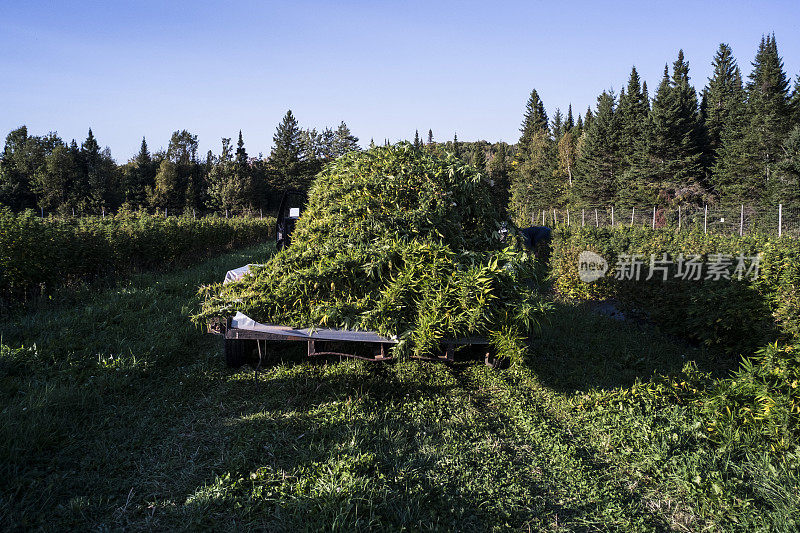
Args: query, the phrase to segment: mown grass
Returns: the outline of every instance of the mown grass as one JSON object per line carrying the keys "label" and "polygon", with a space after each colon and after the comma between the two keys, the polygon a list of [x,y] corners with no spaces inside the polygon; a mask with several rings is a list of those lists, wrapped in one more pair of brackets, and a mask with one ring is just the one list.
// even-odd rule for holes
{"label": "mown grass", "polygon": [[[614,412],[585,407],[579,402],[599,388],[624,387],[658,373],[675,373],[690,359],[707,369],[715,367],[713,356],[668,338],[647,327],[614,321],[577,304],[558,303],[553,317],[533,346],[531,365],[496,372],[480,364],[462,363],[449,367],[413,362],[382,366],[352,361],[323,364],[306,363],[300,351],[284,346],[272,346],[266,366],[256,379],[251,369],[227,370],[221,362],[219,340],[191,326],[197,285],[220,279],[228,269],[264,259],[271,248],[262,246],[216,258],[177,274],[137,276],[115,288],[66,301],[44,304],[3,321],[0,360],[0,520],[3,529],[247,529],[578,530],[752,529],[789,527],[796,512],[796,480],[789,471],[765,472],[763,462],[733,463],[719,475],[750,468],[738,483],[728,477],[718,498],[712,485],[693,481],[723,463],[691,434],[693,422],[679,409]],[[774,495],[758,496],[758,489],[741,486],[759,475]]]}

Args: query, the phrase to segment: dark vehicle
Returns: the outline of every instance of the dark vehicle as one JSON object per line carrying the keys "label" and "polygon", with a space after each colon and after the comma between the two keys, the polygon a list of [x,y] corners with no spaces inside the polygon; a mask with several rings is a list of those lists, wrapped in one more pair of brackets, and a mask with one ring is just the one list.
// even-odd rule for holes
{"label": "dark vehicle", "polygon": [[300,216],[301,211],[304,207],[306,199],[305,192],[298,190],[287,190],[283,194],[277,214],[276,227],[276,243],[279,250],[289,246],[291,243],[291,235]]}
{"label": "dark vehicle", "polygon": [[534,252],[537,257],[546,260],[549,258],[549,249],[552,233],[551,228],[544,226],[530,226],[532,227],[521,228],[519,231],[523,238],[525,246]]}

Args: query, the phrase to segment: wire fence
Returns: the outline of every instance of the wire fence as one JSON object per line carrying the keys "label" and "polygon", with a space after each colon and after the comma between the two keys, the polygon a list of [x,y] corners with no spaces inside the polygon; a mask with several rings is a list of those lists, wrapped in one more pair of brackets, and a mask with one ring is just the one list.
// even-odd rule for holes
{"label": "wire fence", "polygon": [[530,221],[532,225],[557,226],[561,225],[606,227],[613,226],[643,226],[655,229],[673,229],[677,231],[698,231],[707,233],[731,235],[766,234],[781,236],[800,236],[800,208],[790,208],[781,204],[774,207],[733,206],[729,207],[684,205],[673,207],[615,207],[609,206],[577,208],[538,208],[531,211]]}

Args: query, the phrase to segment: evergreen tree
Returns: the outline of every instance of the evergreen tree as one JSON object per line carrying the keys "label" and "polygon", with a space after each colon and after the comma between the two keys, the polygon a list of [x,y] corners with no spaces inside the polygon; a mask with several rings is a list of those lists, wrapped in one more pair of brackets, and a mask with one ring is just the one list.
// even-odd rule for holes
{"label": "evergreen tree", "polygon": [[458,133],[454,133],[453,146],[453,154],[454,154],[456,158],[460,158],[461,154],[460,145],[458,141],[457,134]]}
{"label": "evergreen tree", "polygon": [[353,135],[347,125],[342,121],[336,130],[334,138],[335,156],[338,157],[352,151],[358,151],[359,147],[357,143],[359,139]]}
{"label": "evergreen tree", "polygon": [[419,133],[418,130],[415,130],[415,135],[413,145],[416,149],[421,149],[422,145],[421,141],[419,137]]}
{"label": "evergreen tree", "polygon": [[321,136],[315,128],[301,131],[300,137],[301,151],[302,155],[301,159],[304,161],[313,161],[322,157]]}
{"label": "evergreen tree", "polygon": [[701,202],[704,196],[701,142],[702,136],[699,118],[699,107],[696,92],[689,82],[689,67],[681,50],[673,66],[672,78],[666,65],[664,75],[653,100],[642,142],[638,144],[632,162],[631,170],[623,178],[625,182],[620,188],[626,202],[650,205],[654,203],[667,204],[675,202]]}
{"label": "evergreen tree", "polygon": [[520,129],[521,136],[518,142],[518,154],[522,154],[522,157],[529,153],[528,147],[534,135],[543,131],[549,137],[549,121],[543,103],[540,98],[537,91],[533,89],[527,103],[522,124]]}
{"label": "evergreen tree", "polygon": [[234,207],[254,209],[256,204],[255,191],[253,180],[253,175],[247,153],[245,149],[241,130],[240,129],[235,156],[234,169],[235,179],[234,177],[235,186],[239,188],[239,200],[233,202]]}
{"label": "evergreen tree", "polygon": [[569,104],[568,110],[564,125],[566,131],[571,131],[575,126],[575,122],[573,118],[572,106]]}
{"label": "evergreen tree", "polygon": [[248,155],[244,147],[243,137],[240,129],[239,133],[236,152],[236,164],[243,168],[248,166]]}
{"label": "evergreen tree", "polygon": [[473,146],[471,160],[471,164],[477,169],[482,172],[485,172],[486,168],[486,161],[485,148],[483,142],[476,142]]}
{"label": "evergreen tree", "polygon": [[[740,70],[732,54],[731,48],[726,43],[721,43],[713,59],[714,72],[703,94],[703,111],[706,140],[707,165],[713,168],[722,146],[723,130],[734,127],[733,121],[740,122],[743,117],[745,102],[745,97]],[[715,185],[713,177],[711,186]]]}
{"label": "evergreen tree", "polygon": [[617,116],[618,116],[617,124],[619,129],[619,151],[621,171],[628,167],[632,164],[637,145],[640,141],[645,130],[649,108],[649,102],[646,95],[643,91],[637,70],[633,66],[629,79],[626,90],[622,92],[619,101]]}
{"label": "evergreen tree", "polygon": [[584,116],[583,125],[584,130],[588,129],[594,117],[594,116],[590,106],[586,111]]}
{"label": "evergreen tree", "polygon": [[94,212],[98,213],[113,206],[115,202],[116,191],[114,185],[115,180],[116,166],[108,151],[101,152],[99,145],[90,127],[86,141],[81,145],[81,158],[83,166],[82,186],[80,188],[89,192],[87,196],[88,208]]}
{"label": "evergreen tree", "polygon": [[[338,156],[336,154],[337,149],[336,144],[336,135],[332,129],[326,127],[323,131],[320,138],[319,145],[320,146],[319,151],[323,159],[327,160],[331,160]],[[388,140],[385,141],[388,145]]]}
{"label": "evergreen tree", "polygon": [[800,75],[798,75],[795,81],[794,87],[790,101],[791,123],[794,127],[800,125]]}
{"label": "evergreen tree", "polygon": [[26,126],[22,126],[7,134],[4,150],[0,162],[0,203],[8,206],[15,210],[35,207],[35,197],[31,189],[31,175],[44,164],[44,156],[35,137],[29,136]]}
{"label": "evergreen tree", "polygon": [[132,207],[142,206],[146,201],[146,188],[154,185],[156,169],[145,138],[143,137],[139,152],[132,160],[125,170],[124,197],[125,201]]}
{"label": "evergreen tree", "polygon": [[779,200],[780,202],[793,209],[800,209],[800,125],[797,125],[789,134],[784,144],[784,157],[779,164],[780,176],[782,183]]}
{"label": "evergreen tree", "polygon": [[294,172],[296,164],[299,162],[301,154],[300,135],[300,129],[296,120],[290,109],[277,127],[273,139],[274,145],[271,152],[270,159],[280,171],[285,174],[290,175]]}
{"label": "evergreen tree", "polygon": [[564,122],[564,118],[559,108],[556,109],[554,116],[552,120],[552,132],[554,139],[556,143],[560,140],[565,130]]}
{"label": "evergreen tree", "polygon": [[427,143],[427,145],[431,145],[434,143],[433,132],[432,134],[432,129],[429,129]]}
{"label": "evergreen tree", "polygon": [[610,205],[614,200],[616,193],[618,174],[620,164],[618,150],[618,127],[615,112],[616,99],[613,92],[604,91],[598,98],[597,105],[597,111],[589,125],[585,127],[585,136],[578,166],[579,179],[574,183],[576,199],[581,206],[601,206]]}
{"label": "evergreen tree", "polygon": [[721,147],[713,178],[717,191],[726,203],[771,202],[781,196],[781,180],[775,178],[776,168],[783,157],[783,146],[791,121],[791,114],[788,91],[788,83],[773,35],[762,38],[746,88],[746,106],[743,118],[735,115],[721,134]]}
{"label": "evergreen tree", "polygon": [[790,129],[791,111],[789,100],[789,85],[774,35],[762,39],[747,85],[748,107],[751,120],[746,137],[746,143],[750,153],[755,156],[754,166],[760,167],[759,175],[766,190],[773,192],[776,184],[772,182],[772,176],[775,165],[780,161],[782,154],[782,146]]}

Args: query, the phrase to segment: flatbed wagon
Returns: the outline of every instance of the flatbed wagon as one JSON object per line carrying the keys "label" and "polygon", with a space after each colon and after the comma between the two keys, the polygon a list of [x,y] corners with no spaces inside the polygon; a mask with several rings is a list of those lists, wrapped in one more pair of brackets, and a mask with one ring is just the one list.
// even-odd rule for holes
{"label": "flatbed wagon", "polygon": [[[294,328],[285,325],[261,324],[238,311],[233,317],[211,319],[208,323],[209,332],[220,335],[224,338],[223,349],[226,364],[231,367],[238,367],[248,363],[257,363],[256,369],[260,368],[266,351],[266,342],[273,341],[307,342],[307,354],[308,358],[321,357],[351,358],[375,362],[392,362],[395,358],[389,355],[392,345],[399,343],[396,338],[383,336],[376,332],[325,328]],[[481,337],[441,339],[439,354],[433,357],[411,356],[415,359],[428,361],[449,363],[456,362],[456,351],[468,352],[472,357],[480,356],[488,366],[496,366],[500,363],[491,353],[489,340]],[[249,273],[251,264],[227,272],[224,283],[236,281]],[[458,350],[462,347],[469,347],[465,350]]]}
{"label": "flatbed wagon", "polygon": [[[262,363],[268,341],[306,342],[307,346],[307,358],[328,357],[351,358],[375,362],[392,362],[395,358],[389,354],[391,347],[399,341],[395,338],[383,336],[375,332],[326,328],[293,328],[289,326],[258,323],[240,312],[232,317],[213,319],[207,323],[209,332],[220,335],[224,338],[224,355],[227,366],[235,367],[257,361],[257,369]],[[440,344],[440,355],[430,357],[412,356],[414,359],[437,362],[451,363],[456,361],[456,352],[459,347],[469,347],[468,351],[473,357],[480,354],[487,365],[496,367],[497,363],[490,350],[489,341],[481,337],[467,337],[452,339],[441,339]]]}

